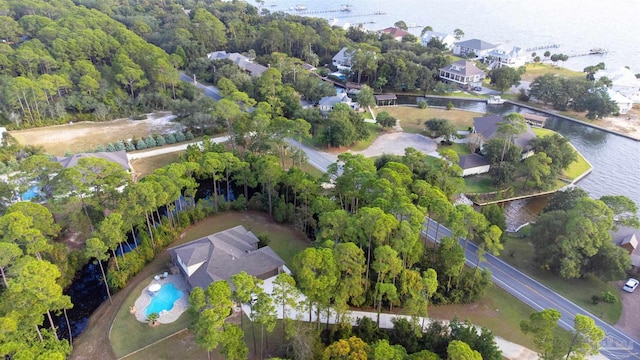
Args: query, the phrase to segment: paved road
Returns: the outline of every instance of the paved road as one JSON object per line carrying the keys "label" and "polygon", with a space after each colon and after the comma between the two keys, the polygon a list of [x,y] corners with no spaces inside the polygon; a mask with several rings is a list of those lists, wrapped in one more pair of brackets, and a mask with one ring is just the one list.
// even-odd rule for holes
{"label": "paved road", "polygon": [[181,72],[179,74],[180,80],[188,82],[193,84],[197,87],[204,90],[205,94],[206,95],[213,98],[214,100],[218,101],[222,99],[222,96],[217,88],[213,86],[206,86],[200,83],[199,83],[192,78]]}
{"label": "paved road", "polygon": [[[573,330],[572,324],[576,314],[582,314],[587,315],[594,319],[597,325],[605,331],[606,336],[602,344],[601,354],[610,359],[640,359],[640,344],[623,333],[588,312],[505,262],[490,254],[485,254],[486,261],[480,264],[480,268],[488,268],[492,273],[494,283],[507,291],[537,311],[548,308],[554,308],[563,313],[559,325],[568,330]],[[429,219],[428,234],[429,238],[434,239],[437,231],[438,239],[451,235],[450,230],[434,221]],[[477,261],[477,246],[469,241],[465,254],[468,266],[475,266]],[[464,242],[461,238],[460,242],[463,246]]]}
{"label": "paved road", "polygon": [[[548,308],[555,308],[563,314],[559,324],[565,329],[572,330],[573,320],[576,314],[584,314],[593,318],[598,326],[604,330],[606,335],[601,348],[601,354],[612,360],[640,359],[640,344],[622,332],[616,329],[565,298],[520,271],[494,256],[485,254],[486,261],[481,264],[481,268],[488,268],[492,272],[493,282],[537,311]],[[289,140],[289,143],[304,150],[308,157],[309,164],[326,173],[328,166],[336,161],[337,157],[308,147],[293,140]],[[438,238],[450,235],[450,230],[429,219],[429,237],[434,238],[438,227]],[[478,247],[469,241],[465,255],[468,266],[475,266],[477,259],[475,253]],[[221,95],[208,87],[199,85],[208,96]],[[181,73],[181,79],[187,81],[194,81]]]}

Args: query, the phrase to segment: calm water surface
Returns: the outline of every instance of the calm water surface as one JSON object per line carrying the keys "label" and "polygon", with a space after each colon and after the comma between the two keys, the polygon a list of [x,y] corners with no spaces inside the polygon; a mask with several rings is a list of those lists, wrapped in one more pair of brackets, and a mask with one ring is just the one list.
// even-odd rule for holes
{"label": "calm water surface", "polygon": [[[576,185],[588,192],[593,198],[598,198],[604,195],[625,195],[640,205],[640,142],[609,133],[564,119],[512,105],[494,106],[488,106],[483,102],[459,100],[453,100],[454,106],[461,109],[503,115],[515,112],[528,112],[549,117],[545,127],[558,132],[569,139],[570,141],[593,166],[593,171]],[[510,229],[521,224],[533,220],[545,204],[544,198],[532,200],[511,202],[505,208]],[[428,99],[429,105],[444,106],[450,100],[436,99]]]}
{"label": "calm water surface", "polygon": [[[330,1],[303,0],[265,0],[265,8],[271,11],[283,11],[294,14],[301,13],[291,9],[298,5],[306,6],[309,12],[318,12],[304,16],[314,16],[328,19],[330,23],[340,26],[363,23],[366,28],[377,30],[392,26],[396,21],[403,20],[411,27],[410,32],[419,35],[423,27],[429,25],[436,31],[452,33],[458,27],[466,33],[463,39],[478,38],[495,44],[508,43],[526,48],[550,44],[559,44],[559,49],[550,49],[551,53],[578,54],[586,53],[593,48],[606,48],[609,52],[604,56],[591,56],[571,58],[562,66],[581,71],[584,67],[604,61],[608,68],[628,66],[635,72],[640,72],[640,21],[640,2],[636,0],[539,0],[535,1],[511,0],[337,0]],[[350,5],[352,12],[320,12],[339,9],[343,3]],[[386,15],[373,15],[379,11]],[[538,55],[545,52],[538,50]]]}

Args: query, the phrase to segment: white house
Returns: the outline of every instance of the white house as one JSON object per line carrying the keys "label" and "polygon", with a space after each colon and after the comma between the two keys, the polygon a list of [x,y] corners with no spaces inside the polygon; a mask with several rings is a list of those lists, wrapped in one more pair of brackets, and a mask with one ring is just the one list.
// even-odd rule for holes
{"label": "white house", "polygon": [[635,103],[640,103],[640,79],[636,78],[634,73],[629,69],[625,67],[622,67],[614,70],[598,70],[594,75],[595,80],[599,80],[602,77],[606,77],[612,81],[612,89],[626,97]]}
{"label": "white house", "polygon": [[337,67],[339,71],[340,70],[351,70],[351,55],[348,54],[348,49],[347,47],[343,47],[340,51],[333,56],[332,61],[333,66]]}
{"label": "white house", "polygon": [[471,54],[475,54],[475,58],[484,59],[491,50],[495,49],[498,46],[479,39],[471,39],[469,40],[463,41],[456,43],[453,48],[453,54],[458,56],[467,57]]}
{"label": "white house", "polygon": [[484,59],[488,64],[490,69],[506,66],[517,68],[525,65],[528,58],[528,54],[523,48],[514,46],[510,47],[506,45],[502,45],[489,51]]}
{"label": "white house", "polygon": [[352,101],[347,94],[343,92],[334,96],[324,97],[318,102],[319,109],[323,112],[327,112],[333,109],[336,104],[341,103],[348,105],[351,109],[358,109],[358,104]]}
{"label": "white house", "polygon": [[634,102],[620,93],[612,89],[607,89],[607,92],[611,100],[615,102],[619,109],[619,114],[627,114],[631,110]]}
{"label": "white house", "polygon": [[485,76],[485,72],[477,67],[473,61],[464,60],[460,60],[449,65],[443,68],[439,69],[439,77],[444,81],[458,84],[462,86],[479,86],[482,80]]}
{"label": "white house", "polygon": [[463,169],[462,175],[463,177],[472,175],[481,174],[489,172],[490,168],[490,162],[482,156],[478,154],[474,153],[473,154],[465,155],[459,157],[459,166]]}
{"label": "white house", "polygon": [[421,38],[421,44],[427,48],[429,42],[434,38],[446,45],[448,49],[453,49],[455,42],[455,37],[450,34],[432,31],[427,31]]}

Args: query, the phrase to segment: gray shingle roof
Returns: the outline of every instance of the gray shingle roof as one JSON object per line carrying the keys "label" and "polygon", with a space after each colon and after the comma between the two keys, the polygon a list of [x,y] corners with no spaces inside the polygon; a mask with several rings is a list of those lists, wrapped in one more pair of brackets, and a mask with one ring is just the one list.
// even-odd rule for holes
{"label": "gray shingle roof", "polygon": [[255,63],[245,56],[239,53],[228,53],[225,51],[216,51],[208,54],[208,59],[213,60],[228,59],[232,61],[242,69],[250,73],[251,76],[259,76],[263,74],[268,68],[262,65]]}
{"label": "gray shingle roof", "polygon": [[468,40],[456,43],[456,45],[463,47],[481,51],[482,50],[487,50],[491,49],[496,48],[496,45],[487,42],[479,39],[471,39],[469,40]]}
{"label": "gray shingle roof", "polygon": [[[498,136],[497,130],[500,123],[504,121],[502,116],[494,115],[484,115],[486,116],[474,118],[474,128],[475,132],[481,134],[485,140],[489,140]],[[523,148],[523,150],[529,150],[531,141],[537,137],[528,124],[527,123],[525,132],[520,134],[514,141],[515,144]]]}
{"label": "gray shingle roof", "polygon": [[352,101],[351,100],[346,93],[342,93],[337,95],[326,97],[324,97],[317,103],[321,106],[328,106],[332,107],[336,104],[341,103],[349,103]]}
{"label": "gray shingle roof", "polygon": [[284,265],[284,261],[268,246],[258,249],[259,239],[251,232],[247,230],[242,226],[237,226],[170,249],[168,249],[175,263],[179,264],[177,257],[187,266],[203,263],[188,277],[186,271],[179,265],[187,281],[192,288],[196,286],[206,288],[211,282],[222,280],[230,282],[231,276],[244,271],[249,274],[260,278],[269,275]]}
{"label": "gray shingle roof", "polygon": [[60,163],[65,169],[76,166],[78,162],[81,158],[94,157],[100,158],[116,163],[121,166],[127,171],[131,169],[129,163],[126,153],[126,151],[117,151],[113,152],[106,152],[84,153],[75,154],[71,156],[67,157],[55,157],[54,160]]}
{"label": "gray shingle roof", "polygon": [[477,167],[482,166],[490,165],[490,162],[479,154],[473,153],[474,154],[464,155],[459,157],[459,166],[463,169],[468,169]]}

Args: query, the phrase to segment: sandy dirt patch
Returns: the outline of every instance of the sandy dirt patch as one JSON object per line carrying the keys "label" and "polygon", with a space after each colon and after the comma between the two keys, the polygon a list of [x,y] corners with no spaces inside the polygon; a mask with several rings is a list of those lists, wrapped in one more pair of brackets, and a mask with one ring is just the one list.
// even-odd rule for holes
{"label": "sandy dirt patch", "polygon": [[609,117],[598,120],[596,124],[612,131],[627,135],[636,139],[640,139],[640,110],[635,108],[628,113],[624,115],[620,115],[616,117]]}
{"label": "sandy dirt patch", "polygon": [[626,281],[626,279],[616,283],[619,290],[619,297],[623,306],[622,314],[619,321],[615,326],[618,329],[624,332],[635,340],[640,341],[640,289],[636,289],[635,293],[628,293],[622,290],[622,287]]}
{"label": "sandy dirt patch", "polygon": [[412,147],[427,154],[435,152],[437,148],[437,144],[432,140],[422,135],[416,134],[397,132],[392,132],[380,136],[365,150],[353,153],[364,155],[366,157],[372,157],[384,154],[404,155],[406,148]]}
{"label": "sandy dirt patch", "polygon": [[106,146],[107,144],[126,139],[145,137],[151,134],[163,134],[183,128],[180,124],[172,121],[175,117],[168,112],[149,114],[146,120],[119,119],[107,122],[84,122],[15,131],[9,133],[20,143],[43,147],[47,153],[61,157],[66,151],[75,152],[86,151],[100,145]]}

